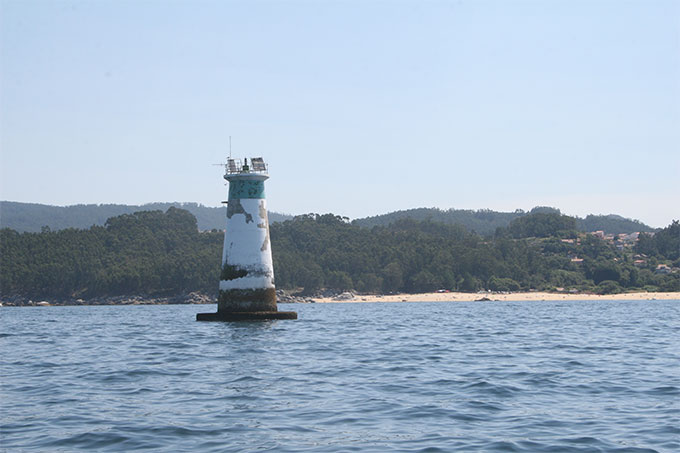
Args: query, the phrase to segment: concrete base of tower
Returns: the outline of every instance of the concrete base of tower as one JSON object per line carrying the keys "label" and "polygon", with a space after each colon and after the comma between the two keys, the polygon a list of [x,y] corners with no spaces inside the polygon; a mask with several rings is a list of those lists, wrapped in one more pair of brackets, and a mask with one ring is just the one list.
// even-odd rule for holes
{"label": "concrete base of tower", "polygon": [[297,312],[269,311],[235,312],[218,312],[216,313],[198,313],[196,317],[196,321],[254,321],[263,320],[286,319],[297,319]]}
{"label": "concrete base of tower", "polygon": [[[269,288],[235,289],[220,288],[218,298],[218,312],[223,312],[227,313],[234,312],[276,312],[277,308],[276,295],[274,286]],[[225,283],[229,282],[221,282],[221,287]]]}

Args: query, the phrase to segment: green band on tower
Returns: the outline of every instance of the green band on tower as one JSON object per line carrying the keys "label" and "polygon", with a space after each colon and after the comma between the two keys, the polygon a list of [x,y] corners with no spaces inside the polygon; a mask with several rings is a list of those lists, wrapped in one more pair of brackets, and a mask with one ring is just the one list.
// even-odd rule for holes
{"label": "green band on tower", "polygon": [[258,180],[233,180],[229,182],[229,199],[261,199],[265,198],[264,191],[264,181]]}

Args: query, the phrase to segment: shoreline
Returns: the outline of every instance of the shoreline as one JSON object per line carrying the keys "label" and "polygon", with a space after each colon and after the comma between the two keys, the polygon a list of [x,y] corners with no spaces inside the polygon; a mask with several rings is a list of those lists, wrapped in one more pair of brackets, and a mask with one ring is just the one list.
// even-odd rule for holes
{"label": "shoreline", "polygon": [[457,302],[486,301],[589,301],[599,300],[606,301],[629,300],[680,300],[680,292],[643,292],[600,295],[594,294],[572,294],[541,292],[493,293],[494,292],[472,293],[449,292],[445,293],[400,294],[390,295],[355,295],[351,298],[341,296],[317,298],[311,297],[314,303],[369,303],[390,302],[394,303],[403,302]]}
{"label": "shoreline", "polygon": [[[337,303],[389,303],[412,302],[453,302],[538,301],[613,301],[636,300],[680,300],[680,292],[639,292],[601,295],[585,293],[579,294],[573,294],[542,292],[531,292],[497,293],[491,292],[469,293],[456,292],[442,293],[396,294],[388,295],[365,295],[346,292],[338,295],[322,297],[278,295],[278,304]],[[94,298],[89,300],[77,299],[39,299],[35,301],[22,297],[0,300],[0,306],[4,307],[31,306],[100,306],[139,305],[164,305],[215,304],[217,298],[199,293],[192,293],[184,295],[163,297],[152,297],[140,295],[134,296],[121,296]]]}

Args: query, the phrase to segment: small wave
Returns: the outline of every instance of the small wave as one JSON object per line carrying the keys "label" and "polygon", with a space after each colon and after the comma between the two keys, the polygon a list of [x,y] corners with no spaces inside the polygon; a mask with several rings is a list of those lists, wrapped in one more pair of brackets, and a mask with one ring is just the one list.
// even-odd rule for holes
{"label": "small wave", "polygon": [[41,447],[77,447],[87,449],[100,449],[111,446],[125,443],[131,441],[134,443],[136,448],[140,447],[141,442],[137,441],[133,441],[130,437],[121,435],[116,433],[102,432],[89,432],[78,434],[73,436],[55,440],[42,443]]}
{"label": "small wave", "polygon": [[602,443],[597,439],[592,437],[575,437],[577,438],[562,439],[563,442],[570,444],[581,444],[594,445]]}
{"label": "small wave", "polygon": [[469,401],[465,404],[472,409],[485,411],[496,412],[502,411],[504,408],[500,405],[496,403],[492,403],[483,401]]}
{"label": "small wave", "polygon": [[490,394],[501,397],[511,397],[522,391],[518,388],[513,386],[507,385],[497,385],[483,380],[478,382],[472,383],[465,387],[468,389],[482,391],[486,394]]}
{"label": "small wave", "polygon": [[568,367],[580,367],[589,366],[584,363],[577,360],[570,360],[564,363],[564,365]]}
{"label": "small wave", "polygon": [[137,378],[135,377],[158,376],[169,376],[176,377],[189,376],[191,373],[188,371],[168,370],[158,369],[132,369],[134,370],[129,370],[123,373],[126,377],[130,377]]}
{"label": "small wave", "polygon": [[670,396],[680,395],[680,388],[673,386],[661,386],[652,389],[647,392],[648,393],[654,395],[672,395]]}
{"label": "small wave", "polygon": [[238,377],[238,378],[228,381],[228,383],[233,384],[233,383],[252,382],[259,382],[263,380],[264,379],[257,377],[248,375],[246,376]]}
{"label": "small wave", "polygon": [[516,444],[512,442],[506,441],[496,441],[484,446],[484,451],[497,452],[520,452],[525,451]]}
{"label": "small wave", "polygon": [[145,435],[153,435],[153,437],[167,438],[180,437],[178,438],[202,436],[218,436],[224,434],[224,428],[204,429],[181,427],[183,426],[166,425],[168,426],[129,426],[121,427],[120,430],[129,433],[139,433]]}

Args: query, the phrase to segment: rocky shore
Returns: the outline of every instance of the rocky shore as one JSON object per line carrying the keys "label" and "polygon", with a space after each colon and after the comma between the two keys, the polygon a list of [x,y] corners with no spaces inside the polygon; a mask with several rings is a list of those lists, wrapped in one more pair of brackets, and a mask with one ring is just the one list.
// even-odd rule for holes
{"label": "rocky shore", "polygon": [[277,299],[279,303],[316,303],[321,300],[340,301],[355,301],[357,296],[351,292],[346,292],[338,293],[337,291],[327,290],[318,291],[311,295],[304,295],[297,293],[292,294],[284,290],[277,290]]}
{"label": "rocky shore", "polygon": [[[0,298],[1,306],[77,306],[100,305],[157,305],[180,304],[212,304],[217,303],[216,295],[208,295],[197,291],[185,294],[168,296],[136,295],[96,297],[87,299],[61,298],[30,298],[22,296],[12,296]],[[350,301],[356,296],[351,292],[339,293],[331,291],[320,291],[311,295],[307,295],[279,289],[276,293],[278,303],[314,303],[318,300]]]}
{"label": "rocky shore", "polygon": [[[440,293],[373,295],[344,292],[340,293],[327,290],[308,295],[280,289],[276,291],[278,303],[334,303],[341,302],[424,302],[509,301],[584,300],[680,300],[680,293],[675,292],[652,292],[626,293],[605,295],[585,294],[571,294],[538,292],[496,293],[485,292],[473,293]],[[0,297],[0,305],[5,306],[63,306],[86,305],[157,305],[180,304],[217,304],[216,296],[207,295],[198,291],[185,294],[159,297],[146,295],[118,296],[83,299],[64,298],[32,299],[20,296]]]}
{"label": "rocky shore", "polygon": [[[209,295],[198,292],[192,292],[186,294],[165,296],[141,295],[109,296],[84,299],[80,298],[30,298],[23,296],[3,296],[0,300],[0,304],[7,307],[12,306],[79,306],[102,305],[158,305],[181,304],[217,304],[217,295]],[[276,290],[278,303],[315,303],[313,298],[296,294],[283,290]],[[331,294],[315,294],[316,297],[330,297]]]}
{"label": "rocky shore", "polygon": [[1,302],[3,306],[76,306],[99,305],[158,305],[181,304],[207,304],[216,303],[216,297],[197,292],[192,292],[187,294],[158,297],[159,296],[139,295],[113,296],[107,297],[98,297],[86,299],[60,298],[32,299],[22,296],[18,296],[2,297]]}

